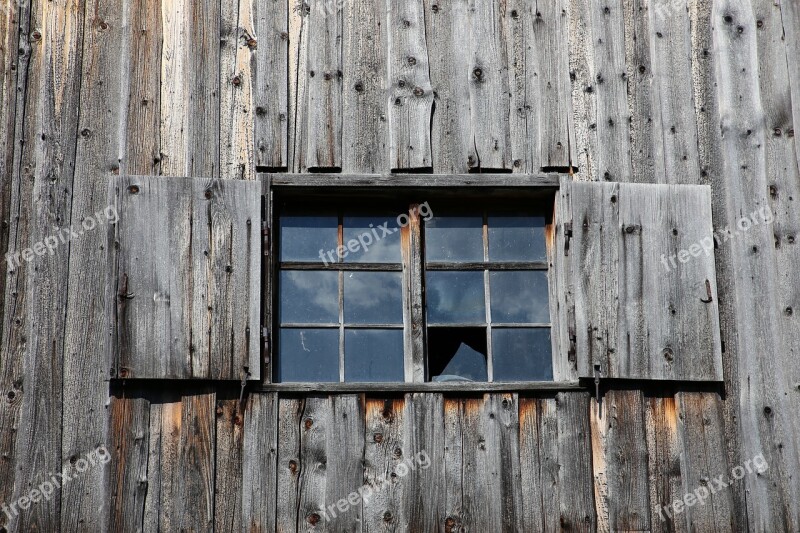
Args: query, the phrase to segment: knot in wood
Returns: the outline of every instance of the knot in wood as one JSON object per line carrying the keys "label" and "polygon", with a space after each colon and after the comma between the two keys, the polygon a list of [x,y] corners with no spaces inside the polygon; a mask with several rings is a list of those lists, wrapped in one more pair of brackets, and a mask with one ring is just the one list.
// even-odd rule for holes
{"label": "knot in wood", "polygon": [[374,442],[379,443],[381,443],[383,440],[383,435],[380,433],[375,433],[373,436],[373,438]]}
{"label": "knot in wood", "polygon": [[314,526],[319,522],[320,518],[318,514],[314,513],[311,514],[307,516],[307,522],[313,526]]}
{"label": "knot in wood", "polygon": [[483,72],[481,68],[474,68],[472,74],[473,74],[473,78],[477,81],[482,81],[483,79]]}
{"label": "knot in wood", "polygon": [[140,189],[138,185],[130,185],[128,188],[128,192],[131,194],[138,194],[140,191]]}
{"label": "knot in wood", "polygon": [[412,66],[416,65],[417,61],[415,57],[411,56],[410,55],[407,59],[407,61],[408,65]]}
{"label": "knot in wood", "polygon": [[392,512],[386,511],[383,516],[383,520],[386,522],[390,522],[391,521],[393,517],[391,513]]}
{"label": "knot in wood", "polygon": [[241,80],[239,76],[234,76],[232,80],[232,84],[237,87],[241,85]]}
{"label": "knot in wood", "polygon": [[671,362],[674,360],[674,354],[671,348],[667,347],[669,348],[665,348],[662,354],[666,361]]}
{"label": "knot in wood", "polygon": [[313,425],[313,421],[311,418],[307,418],[304,422],[304,426],[306,430],[309,430]]}
{"label": "knot in wood", "polygon": [[413,94],[417,97],[422,97],[424,94],[424,90],[420,87],[415,87]]}
{"label": "knot in wood", "polygon": [[354,87],[357,92],[363,92],[364,90],[364,84],[361,82],[357,82]]}

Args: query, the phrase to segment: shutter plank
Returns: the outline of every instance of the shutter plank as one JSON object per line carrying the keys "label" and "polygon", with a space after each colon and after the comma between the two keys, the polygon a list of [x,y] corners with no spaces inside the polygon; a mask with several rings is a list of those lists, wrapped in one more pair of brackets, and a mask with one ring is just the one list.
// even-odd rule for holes
{"label": "shutter plank", "polygon": [[118,375],[122,377],[242,379],[246,367],[254,380],[260,376],[259,320],[261,245],[258,227],[261,216],[261,184],[257,182],[122,177],[109,186],[120,216],[117,226],[119,249],[115,252],[118,269],[117,289]]}

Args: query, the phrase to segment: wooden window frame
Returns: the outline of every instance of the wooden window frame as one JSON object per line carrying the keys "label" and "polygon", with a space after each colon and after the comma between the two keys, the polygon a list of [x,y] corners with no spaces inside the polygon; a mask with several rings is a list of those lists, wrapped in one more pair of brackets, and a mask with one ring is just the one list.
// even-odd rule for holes
{"label": "wooden window frame", "polygon": [[[301,200],[304,205],[322,202],[336,203],[335,211],[340,215],[341,203],[357,204],[359,198],[392,200],[395,205],[411,206],[415,200],[420,201],[433,197],[437,201],[473,199],[487,204],[522,198],[553,206],[561,174],[473,174],[463,175],[395,174],[388,175],[298,174],[259,174],[264,187],[264,292],[263,327],[265,364],[262,383],[255,388],[266,391],[310,392],[379,391],[407,392],[488,391],[504,390],[549,391],[571,390],[582,387],[575,381],[563,381],[555,374],[557,354],[552,271],[547,262],[458,264],[449,265],[433,263],[433,270],[526,270],[547,270],[550,298],[554,380],[550,381],[482,382],[455,382],[446,383],[426,381],[427,365],[425,354],[425,310],[421,302],[422,282],[426,268],[419,257],[406,257],[408,251],[420,250],[420,227],[418,217],[412,217],[411,223],[403,229],[402,239],[410,239],[408,247],[403,247],[403,262],[418,261],[419,265],[405,270],[403,276],[404,332],[404,366],[405,382],[362,383],[343,382],[343,369],[341,348],[339,366],[340,382],[313,383],[309,382],[272,383],[275,342],[270,342],[271,332],[278,327],[273,311],[279,303],[277,291],[272,291],[282,266],[275,257],[276,250],[278,210],[279,203]],[[322,267],[329,270],[397,271],[396,264],[347,263]],[[547,246],[550,261],[552,242],[552,216],[548,214]],[[312,268],[310,264],[292,262],[283,264],[296,268]],[[317,271],[322,265],[312,266]]]}

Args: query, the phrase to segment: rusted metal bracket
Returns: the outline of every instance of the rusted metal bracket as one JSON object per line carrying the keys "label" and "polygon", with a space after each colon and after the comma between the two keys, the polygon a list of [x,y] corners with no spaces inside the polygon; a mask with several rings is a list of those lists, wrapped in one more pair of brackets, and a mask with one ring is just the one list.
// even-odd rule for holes
{"label": "rusted metal bracket", "polygon": [[594,380],[596,391],[596,400],[599,406],[600,402],[600,381],[602,373],[601,366],[600,364],[594,364]]}
{"label": "rusted metal bracket", "polygon": [[243,367],[242,378],[241,383],[240,394],[237,406],[237,409],[241,412],[243,412],[243,402],[244,394],[247,383],[248,378],[251,374],[248,367]]}
{"label": "rusted metal bracket", "polygon": [[572,223],[570,222],[563,223],[564,236],[565,240],[564,249],[564,255],[567,256],[569,255],[569,251],[570,241],[573,235]]}
{"label": "rusted metal bracket", "polygon": [[261,335],[262,339],[263,355],[264,363],[268,364],[270,360],[270,351],[269,353],[270,345],[270,335],[269,328],[265,327],[262,327]]}
{"label": "rusted metal bracket", "polygon": [[701,298],[701,302],[706,303],[710,303],[714,300],[713,299],[711,288],[709,280],[705,280],[705,284],[707,296],[707,299]]}
{"label": "rusted metal bracket", "polygon": [[262,250],[263,256],[269,256],[270,248],[270,229],[267,222],[263,220],[262,225]]}

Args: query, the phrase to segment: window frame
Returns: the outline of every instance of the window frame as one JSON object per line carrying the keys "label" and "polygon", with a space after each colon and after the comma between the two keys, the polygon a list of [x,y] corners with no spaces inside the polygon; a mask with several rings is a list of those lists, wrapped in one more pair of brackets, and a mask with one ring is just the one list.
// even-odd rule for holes
{"label": "window frame", "polygon": [[[427,391],[470,390],[478,392],[492,390],[571,390],[579,387],[577,382],[560,380],[557,359],[563,357],[558,351],[552,259],[553,243],[554,204],[561,174],[473,174],[463,175],[395,174],[388,175],[302,174],[259,174],[264,186],[264,308],[262,325],[264,369],[261,390],[314,391]],[[301,200],[304,206],[309,204],[326,205],[340,217],[343,202],[357,206],[359,198],[385,200],[384,205],[407,206],[433,198],[437,206],[467,199],[478,200],[482,205],[482,216],[495,203],[503,209],[502,201],[521,199],[541,202],[546,218],[546,233],[547,261],[505,264],[498,262],[480,263],[480,270],[547,270],[553,370],[553,381],[427,382],[426,334],[425,309],[422,299],[422,285],[426,267],[419,253],[422,246],[419,217],[411,217],[411,222],[403,230],[403,239],[409,239],[408,247],[403,246],[402,262],[417,261],[415,268],[403,269],[403,306],[404,356],[405,381],[372,383],[342,382],[344,372],[340,354],[340,382],[307,382],[272,383],[276,341],[272,343],[272,331],[278,330],[277,315],[279,296],[274,290],[282,266],[277,258],[278,220],[280,204]],[[345,263],[348,270],[368,271],[376,267],[370,263]],[[435,270],[463,270],[462,265],[449,266],[434,262]],[[338,263],[325,268],[337,270],[343,265]],[[381,271],[397,271],[395,266],[389,269],[377,268]],[[405,257],[409,251],[414,257]]]}

